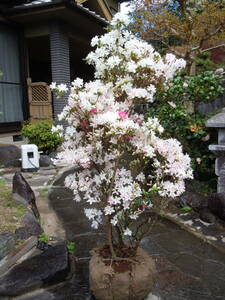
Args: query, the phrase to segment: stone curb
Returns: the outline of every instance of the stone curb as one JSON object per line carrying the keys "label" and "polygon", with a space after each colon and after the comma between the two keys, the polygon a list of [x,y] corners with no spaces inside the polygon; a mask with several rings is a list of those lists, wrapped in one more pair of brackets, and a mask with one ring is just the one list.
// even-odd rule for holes
{"label": "stone curb", "polygon": [[162,217],[163,217],[176,224],[182,228],[183,229],[187,231],[195,236],[200,239],[214,247],[221,252],[225,253],[225,247],[220,246],[218,245],[212,240],[208,238],[202,233],[196,229],[196,228],[189,225],[185,224],[183,220],[177,216],[175,217],[173,214],[169,213],[164,213]]}

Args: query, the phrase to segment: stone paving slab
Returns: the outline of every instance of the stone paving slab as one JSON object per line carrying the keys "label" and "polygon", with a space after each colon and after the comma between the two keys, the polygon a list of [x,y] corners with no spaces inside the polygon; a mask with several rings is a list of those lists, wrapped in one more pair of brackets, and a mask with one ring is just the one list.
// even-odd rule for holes
{"label": "stone paving slab", "polygon": [[[41,168],[36,172],[21,172],[23,176],[27,181],[31,187],[32,189],[36,189],[48,186],[50,185],[54,178],[57,174],[58,170],[54,168]],[[7,184],[12,187],[12,180],[15,173],[15,172],[19,172],[22,171],[18,168],[5,168],[0,170],[0,174],[2,174],[1,176],[5,179]]]}

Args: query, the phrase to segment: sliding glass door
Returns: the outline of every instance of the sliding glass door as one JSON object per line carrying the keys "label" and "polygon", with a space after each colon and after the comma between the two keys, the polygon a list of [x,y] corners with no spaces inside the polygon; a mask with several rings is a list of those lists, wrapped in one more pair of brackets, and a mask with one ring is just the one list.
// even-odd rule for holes
{"label": "sliding glass door", "polygon": [[19,36],[18,32],[11,28],[4,25],[0,25],[0,72],[2,73],[0,76],[0,127],[2,123],[7,123],[18,122],[23,120],[23,104],[21,76],[21,72],[19,48]]}

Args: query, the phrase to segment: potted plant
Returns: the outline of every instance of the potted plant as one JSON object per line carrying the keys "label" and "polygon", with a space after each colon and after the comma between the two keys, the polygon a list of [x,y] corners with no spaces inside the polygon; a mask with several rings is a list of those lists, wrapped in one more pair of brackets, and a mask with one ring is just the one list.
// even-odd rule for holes
{"label": "potted plant", "polygon": [[[163,58],[149,44],[136,38],[122,27],[128,23],[128,18],[119,13],[114,17],[109,31],[101,37],[93,38],[91,45],[97,48],[87,56],[87,62],[95,67],[95,80],[85,83],[79,78],[72,82],[68,103],[59,117],[60,120],[67,119],[68,125],[65,130],[63,149],[58,158],[63,160],[70,164],[79,166],[74,174],[68,176],[65,181],[65,185],[74,191],[74,200],[78,202],[82,199],[86,202],[85,214],[90,221],[92,228],[97,229],[102,223],[107,233],[107,244],[101,248],[92,250],[92,258],[90,262],[90,287],[97,299],[101,300],[116,299],[121,300],[129,299],[142,300],[150,291],[152,286],[154,270],[154,264],[150,257],[140,248],[140,241],[143,236],[141,226],[147,224],[137,221],[144,212],[152,207],[151,196],[157,195],[170,198],[177,197],[185,191],[184,180],[192,177],[189,155],[183,154],[181,144],[176,139],[161,139],[163,129],[156,118],[149,118],[145,120],[142,114],[137,113],[139,104],[153,102],[156,89],[164,89],[177,71],[185,66],[185,62],[181,59],[176,59],[174,55],[168,54]],[[60,94],[67,91],[67,87],[53,83],[51,88]]]}

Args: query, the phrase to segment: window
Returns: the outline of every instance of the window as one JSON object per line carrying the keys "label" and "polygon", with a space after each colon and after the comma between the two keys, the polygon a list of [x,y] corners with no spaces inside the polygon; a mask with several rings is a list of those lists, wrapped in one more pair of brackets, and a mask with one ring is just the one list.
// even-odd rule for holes
{"label": "window", "polygon": [[23,120],[22,99],[22,95],[21,72],[20,68],[19,45],[19,36],[17,32],[11,28],[4,25],[0,25],[0,70],[3,74],[0,78],[0,123],[6,123],[22,121]]}

